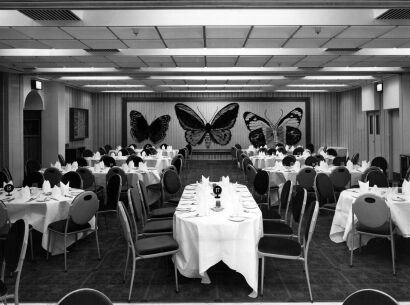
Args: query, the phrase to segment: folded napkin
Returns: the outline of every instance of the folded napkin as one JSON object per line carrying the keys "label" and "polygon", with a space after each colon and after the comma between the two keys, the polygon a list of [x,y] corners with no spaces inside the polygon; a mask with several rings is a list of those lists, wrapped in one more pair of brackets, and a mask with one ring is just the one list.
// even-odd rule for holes
{"label": "folded napkin", "polygon": [[123,163],[122,167],[125,172],[128,172],[129,170],[129,166],[125,163]]}
{"label": "folded napkin", "polygon": [[358,169],[362,172],[364,172],[370,165],[370,161],[369,163],[367,162],[365,161],[367,160],[363,160],[360,168]]}
{"label": "folded napkin", "polygon": [[68,171],[72,171],[72,165],[68,163],[66,165],[66,169],[67,173]]}
{"label": "folded napkin", "polygon": [[51,192],[51,186],[49,181],[47,180],[45,180],[43,184],[42,189],[44,193],[48,193]]}
{"label": "folded napkin", "polygon": [[209,178],[210,177],[206,178],[202,175],[201,179],[201,183],[204,184],[208,184],[209,182]]}
{"label": "folded napkin", "polygon": [[296,148],[293,146],[291,146],[290,149],[292,151]]}
{"label": "folded napkin", "polygon": [[72,166],[73,170],[77,170],[78,168],[78,162],[76,161],[75,160],[72,164]]}
{"label": "folded napkin", "polygon": [[105,167],[105,165],[103,161],[100,161],[99,164],[100,169],[104,169]]}
{"label": "folded napkin", "polygon": [[299,161],[296,161],[294,165],[294,169],[297,170],[299,170],[301,167],[301,165]]}
{"label": "folded napkin", "polygon": [[120,150],[117,155],[117,156],[122,157],[122,152]]}
{"label": "folded napkin", "polygon": [[13,181],[11,180],[7,182],[3,182],[3,189],[5,185],[9,184],[13,185]]}
{"label": "folded napkin", "polygon": [[139,166],[138,168],[141,170],[147,171],[148,170],[147,166],[145,162],[141,162],[140,161]]}
{"label": "folded napkin", "polygon": [[172,146],[167,146],[167,151],[172,151]]}
{"label": "folded napkin", "polygon": [[141,153],[141,157],[143,157],[143,158],[147,156],[145,152],[146,151],[142,151]]}
{"label": "folded napkin", "polygon": [[62,193],[60,189],[56,184],[51,190],[52,196],[52,197],[57,198],[62,194]]}
{"label": "folded napkin", "polygon": [[30,198],[30,188],[27,186],[26,186],[22,188],[19,192],[20,197],[22,201],[23,202],[27,202]]}
{"label": "folded napkin", "polygon": [[369,181],[366,182],[358,181],[360,190],[361,193],[365,193],[369,191]]}
{"label": "folded napkin", "polygon": [[311,154],[310,150],[306,149],[303,151],[302,157],[306,158],[310,156],[311,156]]}
{"label": "folded napkin", "polygon": [[346,164],[346,168],[349,170],[352,170],[353,168],[353,164],[351,160],[348,160]]}
{"label": "folded napkin", "polygon": [[60,190],[62,195],[68,195],[69,193],[69,182],[68,180],[67,184],[65,184],[62,182],[60,182]]}
{"label": "folded napkin", "polygon": [[289,151],[290,150],[290,146],[288,145],[285,146],[286,151]]}
{"label": "folded napkin", "polygon": [[323,171],[327,171],[329,168],[329,167],[326,161],[320,161],[319,168],[319,169]]}
{"label": "folded napkin", "polygon": [[249,145],[248,150],[254,150],[254,146],[253,145]]}
{"label": "folded napkin", "polygon": [[266,145],[263,147],[267,149],[269,147]]}
{"label": "folded napkin", "polygon": [[96,152],[94,155],[94,158],[100,159],[101,157],[100,152]]}
{"label": "folded napkin", "polygon": [[377,194],[379,189],[378,190],[378,186],[376,185],[375,185],[371,188],[370,192],[374,194]]}
{"label": "folded napkin", "polygon": [[115,158],[116,154],[115,156],[115,153],[112,152],[110,155],[111,157]]}
{"label": "folded napkin", "polygon": [[99,163],[95,163],[94,166],[94,170],[95,172],[99,172],[100,170],[100,164]]}
{"label": "folded napkin", "polygon": [[63,169],[61,167],[61,163],[58,161],[57,161],[54,166],[56,168],[60,170]]}
{"label": "folded napkin", "polygon": [[402,191],[404,195],[410,195],[410,182],[406,180],[404,180],[402,186]]}
{"label": "folded napkin", "polygon": [[322,150],[320,153],[320,155],[324,157],[325,159],[328,158],[327,154]]}
{"label": "folded napkin", "polygon": [[135,167],[134,161],[132,159],[128,164],[128,165],[130,169],[134,169]]}
{"label": "folded napkin", "polygon": [[117,146],[116,149],[117,152],[121,150],[122,148],[122,146]]}
{"label": "folded napkin", "polygon": [[284,158],[284,154],[280,152],[278,152],[277,154],[277,158],[278,157],[282,159]]}
{"label": "folded napkin", "polygon": [[222,176],[222,180],[221,178],[222,183],[228,183],[229,184],[230,183],[230,179],[229,176],[224,177],[226,176]]}

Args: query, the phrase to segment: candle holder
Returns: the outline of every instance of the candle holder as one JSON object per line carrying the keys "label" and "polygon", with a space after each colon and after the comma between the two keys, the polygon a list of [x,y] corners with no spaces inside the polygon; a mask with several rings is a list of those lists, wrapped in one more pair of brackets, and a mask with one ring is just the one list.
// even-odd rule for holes
{"label": "candle holder", "polygon": [[8,193],[7,194],[6,196],[11,196],[11,193],[14,189],[14,185],[10,184],[6,184],[4,187],[4,191]]}

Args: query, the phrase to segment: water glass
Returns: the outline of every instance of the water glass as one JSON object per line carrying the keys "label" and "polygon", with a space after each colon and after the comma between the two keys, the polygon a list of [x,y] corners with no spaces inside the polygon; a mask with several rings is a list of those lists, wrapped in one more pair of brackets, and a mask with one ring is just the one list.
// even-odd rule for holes
{"label": "water glass", "polygon": [[397,194],[398,192],[398,182],[394,181],[392,183],[392,190],[394,194]]}

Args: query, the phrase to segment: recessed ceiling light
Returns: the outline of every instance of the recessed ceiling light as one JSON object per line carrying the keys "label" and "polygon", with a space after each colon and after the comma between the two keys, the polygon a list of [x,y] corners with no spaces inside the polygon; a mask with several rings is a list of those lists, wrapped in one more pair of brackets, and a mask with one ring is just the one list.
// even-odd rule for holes
{"label": "recessed ceiling light", "polygon": [[247,87],[245,88],[254,87],[271,87],[274,85],[266,84],[239,84],[214,84],[216,85],[210,84],[196,84],[198,85],[193,84],[179,85],[168,84],[164,85],[160,85],[157,87],[163,87],[182,88],[190,88],[194,87],[199,88],[207,88],[211,87],[216,88],[232,88]]}
{"label": "recessed ceiling light", "polygon": [[65,76],[58,78],[61,80],[75,80],[79,81],[84,80],[126,80],[133,79],[129,76]]}
{"label": "recessed ceiling light", "polygon": [[210,93],[235,92],[268,92],[264,90],[166,90],[160,92],[164,92],[171,93],[169,92],[180,93]]}
{"label": "recessed ceiling light", "polygon": [[349,85],[343,84],[288,84],[287,87],[308,87],[306,88],[313,87],[346,87]]}
{"label": "recessed ceiling light", "polygon": [[272,80],[285,79],[285,77],[283,76],[264,76],[252,75],[246,76],[238,75],[218,76],[220,75],[204,76],[185,76],[177,75],[173,76],[165,75],[163,76],[158,75],[154,76],[150,76],[147,78],[152,79],[160,80],[162,79],[181,80],[179,79],[186,80],[184,79],[191,80],[248,80],[252,79],[253,80],[257,79],[264,80]]}
{"label": "recessed ceiling light", "polygon": [[314,89],[310,90],[308,89],[304,90],[302,89],[298,90],[296,89],[288,90],[284,90],[280,89],[282,90],[275,90],[275,92],[328,92],[328,90],[321,90],[323,89],[313,90]]}
{"label": "recessed ceiling light", "polygon": [[321,76],[305,76],[304,79],[313,80],[364,80],[369,79],[367,80],[374,79],[375,79],[375,77],[366,75],[323,75]]}
{"label": "recessed ceiling light", "polygon": [[122,88],[131,88],[146,87],[145,85],[139,84],[108,84],[102,85],[104,84],[98,85],[93,85],[89,84],[87,85],[83,85],[83,87],[96,88],[107,88],[111,87]]}
{"label": "recessed ceiling light", "polygon": [[145,93],[154,92],[156,91],[150,90],[104,90],[99,92],[104,93]]}

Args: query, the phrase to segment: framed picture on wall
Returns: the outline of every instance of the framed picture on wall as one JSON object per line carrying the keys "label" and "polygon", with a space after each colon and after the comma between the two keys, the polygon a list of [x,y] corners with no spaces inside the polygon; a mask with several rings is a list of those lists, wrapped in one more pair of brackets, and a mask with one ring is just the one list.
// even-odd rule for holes
{"label": "framed picture on wall", "polygon": [[70,141],[73,141],[82,140],[89,137],[89,130],[88,109],[74,108],[70,108],[69,118],[70,126],[70,130],[69,135]]}

